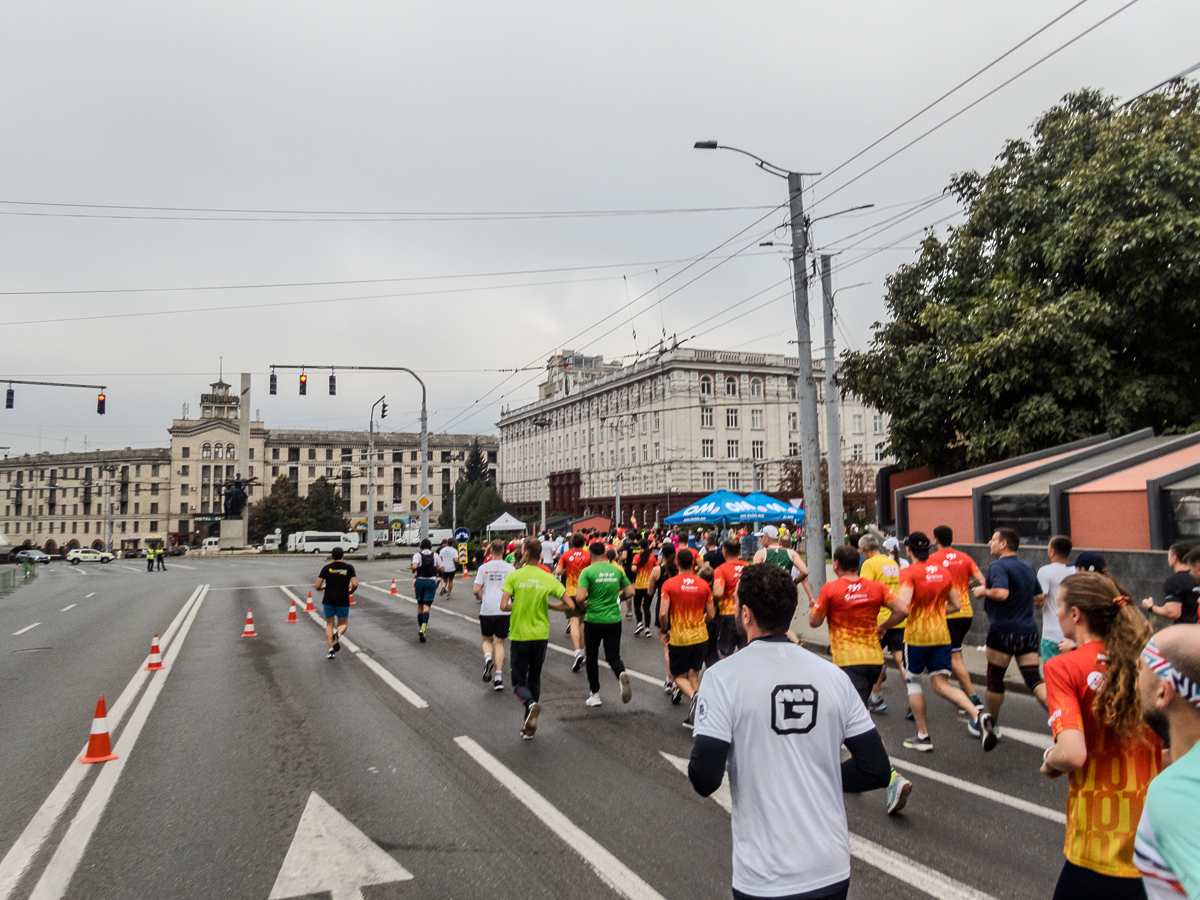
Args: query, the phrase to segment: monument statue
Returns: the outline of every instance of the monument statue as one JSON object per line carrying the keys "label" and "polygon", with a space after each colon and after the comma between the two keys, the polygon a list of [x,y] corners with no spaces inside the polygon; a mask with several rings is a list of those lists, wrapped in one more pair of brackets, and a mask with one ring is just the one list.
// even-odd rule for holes
{"label": "monument statue", "polygon": [[240,519],[247,504],[248,498],[246,487],[257,482],[257,478],[243,479],[239,472],[234,480],[226,484],[223,491],[223,510],[225,519]]}

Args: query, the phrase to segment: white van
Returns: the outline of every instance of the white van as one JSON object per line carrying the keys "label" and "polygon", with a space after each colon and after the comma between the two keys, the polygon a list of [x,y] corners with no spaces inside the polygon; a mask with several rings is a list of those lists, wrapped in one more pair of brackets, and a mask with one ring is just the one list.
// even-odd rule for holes
{"label": "white van", "polygon": [[348,552],[357,548],[357,541],[351,542],[347,534],[324,532],[308,531],[296,534],[296,552],[309,553],[330,553],[336,546]]}
{"label": "white van", "polygon": [[219,549],[219,537],[209,537],[204,540],[203,545],[203,552],[217,552]]}
{"label": "white van", "polygon": [[275,551],[279,550],[281,542],[281,535],[275,533],[265,534],[262,547],[263,551]]}

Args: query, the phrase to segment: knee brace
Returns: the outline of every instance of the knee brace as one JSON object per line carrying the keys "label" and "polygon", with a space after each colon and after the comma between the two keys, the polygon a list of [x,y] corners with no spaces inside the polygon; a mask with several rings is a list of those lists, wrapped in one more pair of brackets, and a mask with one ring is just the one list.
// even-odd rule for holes
{"label": "knee brace", "polygon": [[1038,664],[1028,666],[1019,666],[1021,674],[1027,686],[1031,691],[1043,682]]}
{"label": "knee brace", "polygon": [[1003,667],[988,663],[986,676],[987,690],[991,692],[1001,694],[1005,693],[1004,677],[1006,672],[1007,666]]}
{"label": "knee brace", "polygon": [[906,673],[906,682],[907,694],[910,696],[923,694],[922,680],[923,676],[919,674]]}

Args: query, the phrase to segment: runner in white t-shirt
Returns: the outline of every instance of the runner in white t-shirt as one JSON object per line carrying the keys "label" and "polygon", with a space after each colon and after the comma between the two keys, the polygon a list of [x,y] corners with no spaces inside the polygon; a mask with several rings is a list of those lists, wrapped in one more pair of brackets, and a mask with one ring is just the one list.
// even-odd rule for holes
{"label": "runner in white t-shirt", "polygon": [[504,542],[495,539],[489,547],[492,559],[478,568],[473,590],[476,598],[481,604],[479,615],[485,664],[483,678],[485,682],[491,680],[494,691],[503,691],[503,669],[505,654],[504,640],[508,637],[510,613],[500,609],[500,602],[504,580],[515,567],[503,560]]}
{"label": "runner in white t-shirt", "polygon": [[1037,570],[1038,594],[1034,597],[1035,606],[1042,609],[1042,630],[1040,652],[1043,667],[1047,660],[1065,652],[1075,649],[1075,642],[1065,638],[1057,614],[1057,592],[1063,579],[1076,572],[1075,567],[1067,564],[1073,548],[1071,538],[1059,534],[1050,540],[1047,550],[1050,563]]}
{"label": "runner in white t-shirt", "polygon": [[550,533],[545,533],[541,539],[541,562],[548,567],[552,568],[555,561],[557,550],[557,545]]}
{"label": "runner in white t-shirt", "polygon": [[[846,899],[850,876],[850,846],[843,794],[886,788],[891,766],[881,739],[848,676],[831,663],[792,643],[786,635],[797,605],[798,591],[785,570],[767,563],[743,568],[738,587],[734,621],[749,640],[747,647],[709,668],[698,695],[689,777],[697,792],[707,797],[719,787],[727,770],[732,801],[733,893],[735,900],[800,896]],[[842,763],[840,751],[843,742],[852,755]]]}
{"label": "runner in white t-shirt", "polygon": [[458,554],[449,540],[445,538],[438,553],[440,577],[443,583],[440,593],[449,597],[452,591],[455,579]]}

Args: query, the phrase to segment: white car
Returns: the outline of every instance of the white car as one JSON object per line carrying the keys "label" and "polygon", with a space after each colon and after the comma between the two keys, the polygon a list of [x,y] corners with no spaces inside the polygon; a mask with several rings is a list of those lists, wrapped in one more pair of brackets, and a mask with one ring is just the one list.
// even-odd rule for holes
{"label": "white car", "polygon": [[114,555],[105,551],[90,549],[73,549],[66,555],[65,560],[73,565],[77,565],[81,562],[99,562],[105,564],[114,559]]}

